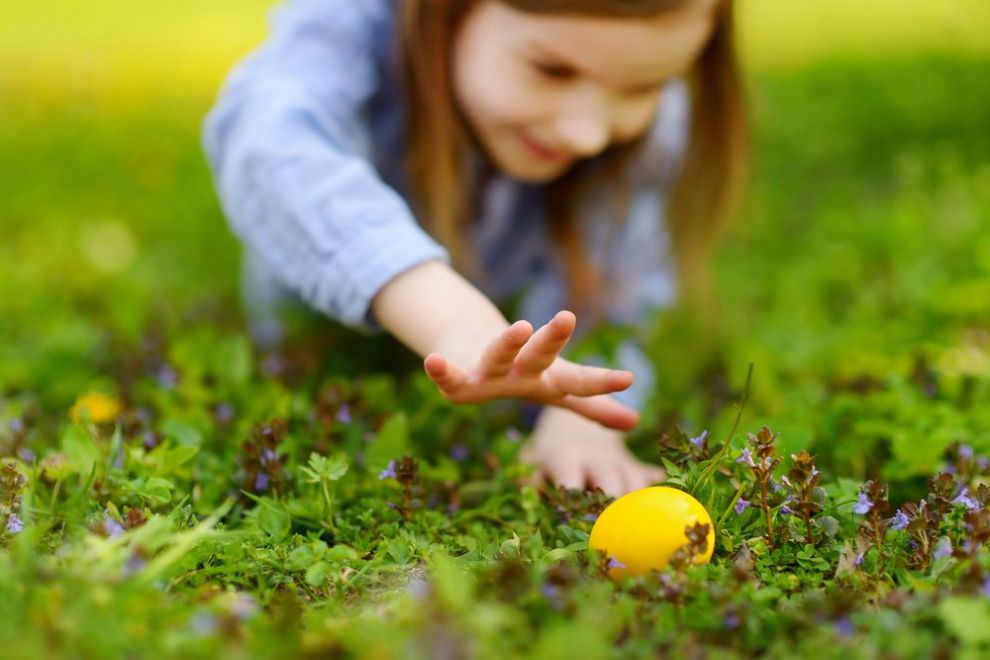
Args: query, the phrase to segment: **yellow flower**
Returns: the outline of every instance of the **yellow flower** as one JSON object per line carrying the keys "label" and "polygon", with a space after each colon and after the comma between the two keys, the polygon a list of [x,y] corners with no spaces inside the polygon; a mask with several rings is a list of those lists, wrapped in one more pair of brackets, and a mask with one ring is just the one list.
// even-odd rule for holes
{"label": "yellow flower", "polygon": [[89,419],[95,423],[101,423],[111,421],[121,412],[122,406],[117,398],[97,392],[90,392],[80,397],[73,406],[70,412],[70,416],[73,421],[78,423],[82,420],[84,412],[88,413]]}

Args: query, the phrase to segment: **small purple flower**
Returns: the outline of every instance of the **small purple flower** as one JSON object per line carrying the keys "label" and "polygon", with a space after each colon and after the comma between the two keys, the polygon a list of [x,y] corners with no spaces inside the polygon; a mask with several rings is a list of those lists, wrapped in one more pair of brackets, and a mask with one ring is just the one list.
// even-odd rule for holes
{"label": "small purple flower", "polygon": [[865,551],[863,551],[858,553],[856,557],[854,562],[855,566],[860,567],[864,559]]}
{"label": "small purple flower", "polygon": [[858,498],[857,504],[853,508],[854,513],[861,515],[865,515],[873,508],[874,504],[868,497],[865,492],[860,492]]}
{"label": "small purple flower", "polygon": [[212,634],[217,629],[217,622],[216,618],[213,614],[206,612],[202,612],[193,616],[188,623],[195,635],[204,637]]}
{"label": "small purple flower", "polygon": [[909,524],[910,520],[902,510],[898,509],[894,516],[890,521],[892,529],[898,531],[904,530]]}
{"label": "small purple flower", "polygon": [[745,464],[751,467],[755,467],[755,463],[750,452],[749,448],[744,448],[740,456],[736,460],[737,463]]}
{"label": "small purple flower", "polygon": [[24,426],[23,421],[19,418],[15,418],[10,421],[8,425],[10,430],[14,435],[18,435],[24,430]]}
{"label": "small purple flower", "polygon": [[35,452],[29,448],[24,447],[18,450],[18,456],[26,463],[33,463],[36,457]]}
{"label": "small purple flower", "polygon": [[608,562],[607,567],[611,569],[625,569],[626,565],[614,557],[611,557]]}
{"label": "small purple flower", "polygon": [[337,411],[336,416],[337,421],[346,424],[352,421],[350,406],[346,402],[341,404]]}
{"label": "small purple flower", "polygon": [[584,514],[583,519],[588,522],[592,522],[593,523],[597,521],[598,515],[593,513],[588,513]]}
{"label": "small purple flower", "polygon": [[269,481],[269,476],[265,473],[258,473],[255,480],[254,484],[254,488],[256,492],[262,492],[268,489]]}
{"label": "small purple flower", "polygon": [[689,439],[689,442],[700,449],[704,447],[707,438],[709,434],[709,430],[704,430],[699,436]]}
{"label": "small purple flower", "polygon": [[848,617],[841,617],[834,622],[834,627],[837,633],[842,637],[847,639],[853,636],[855,629],[854,625]]}
{"label": "small purple flower", "polygon": [[214,415],[217,422],[222,425],[225,425],[231,422],[234,416],[234,409],[229,403],[221,403],[216,406],[214,410]]}
{"label": "small purple flower", "polygon": [[172,389],[178,384],[179,376],[177,371],[170,365],[166,363],[159,368],[156,374],[156,380],[158,385],[164,389]]}
{"label": "small purple flower", "polygon": [[942,537],[939,541],[933,554],[933,557],[936,561],[952,555],[953,550],[950,539],[947,537]]}
{"label": "small purple flower", "polygon": [[750,507],[751,502],[741,497],[735,502],[734,508],[736,515],[741,515],[744,511]]}
{"label": "small purple flower", "polygon": [[248,594],[240,594],[230,603],[230,613],[237,619],[241,621],[246,621],[252,618],[258,614],[260,608],[256,600]]}
{"label": "small purple flower", "polygon": [[[780,493],[783,489],[783,485],[771,477],[769,480],[769,484],[771,489],[774,493]],[[786,476],[782,477],[782,481],[785,481],[788,486],[790,486],[790,483]]]}
{"label": "small purple flower", "polygon": [[555,600],[559,595],[559,586],[552,584],[548,583],[543,585],[541,591],[544,597],[549,600]]}
{"label": "small purple flower", "polygon": [[23,530],[23,523],[15,513],[10,513],[6,525],[6,532],[13,535],[19,533]]}
{"label": "small purple flower", "polygon": [[417,578],[409,582],[406,588],[407,593],[415,600],[423,600],[429,596],[431,589],[430,583],[426,580],[421,578]]}
{"label": "small purple flower", "polygon": [[980,504],[968,496],[968,487],[963,487],[959,494],[952,502],[953,504],[964,505],[969,510],[976,510],[980,508]]}
{"label": "small purple flower", "polygon": [[112,539],[119,537],[125,532],[124,527],[118,522],[108,515],[102,523],[102,529],[107,536]]}
{"label": "small purple flower", "polygon": [[949,474],[954,474],[958,471],[955,465],[950,463],[951,464],[947,464],[944,468],[943,471]]}
{"label": "small purple flower", "polygon": [[509,427],[505,432],[506,437],[513,442],[518,442],[521,438],[521,433],[517,428],[513,427]]}
{"label": "small purple flower", "polygon": [[959,455],[962,459],[967,461],[973,457],[974,451],[972,447],[968,445],[964,444],[959,447],[958,451]]}
{"label": "small purple flower", "polygon": [[461,443],[456,443],[450,447],[449,453],[453,460],[459,463],[463,462],[468,458],[469,450],[467,446]]}
{"label": "small purple flower", "polygon": [[985,598],[990,599],[990,576],[987,576],[984,580],[982,588],[981,593]]}
{"label": "small purple flower", "polygon": [[738,628],[740,624],[740,620],[739,616],[735,613],[730,613],[725,616],[724,623],[725,628],[729,630],[734,630]]}
{"label": "small purple flower", "polygon": [[142,435],[142,444],[145,448],[149,450],[154,448],[158,444],[156,435],[153,431],[145,431]]}
{"label": "small purple flower", "polygon": [[779,512],[782,515],[794,515],[794,511],[786,503],[780,507]]}
{"label": "small purple flower", "polygon": [[379,479],[383,480],[387,478],[396,478],[395,465],[395,460],[390,460],[386,469],[382,470],[379,474]]}
{"label": "small purple flower", "polygon": [[137,573],[147,565],[147,561],[138,554],[134,553],[127,560],[122,570],[123,577],[129,577]]}
{"label": "small purple flower", "polygon": [[119,451],[113,464],[114,469],[122,470],[124,465],[124,451]]}

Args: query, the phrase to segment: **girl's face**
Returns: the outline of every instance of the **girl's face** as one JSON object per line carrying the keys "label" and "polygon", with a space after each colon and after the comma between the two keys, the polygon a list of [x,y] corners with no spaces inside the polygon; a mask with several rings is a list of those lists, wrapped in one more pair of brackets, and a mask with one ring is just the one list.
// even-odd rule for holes
{"label": "girl's face", "polygon": [[599,154],[610,145],[631,141],[645,133],[652,125],[663,84],[672,77],[687,73],[707,42],[714,24],[713,10],[718,0],[691,0],[680,7],[652,17],[619,18],[524,13],[496,0],[481,0],[467,15],[452,44],[452,81],[455,100],[487,155],[502,172],[522,181],[545,182],[557,178],[578,160]]}

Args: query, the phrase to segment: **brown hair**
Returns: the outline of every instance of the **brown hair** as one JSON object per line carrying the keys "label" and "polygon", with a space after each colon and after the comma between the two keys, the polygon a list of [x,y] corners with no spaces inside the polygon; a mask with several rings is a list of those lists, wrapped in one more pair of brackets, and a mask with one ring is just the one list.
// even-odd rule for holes
{"label": "brown hair", "polygon": [[[669,224],[678,278],[683,294],[707,307],[712,293],[708,257],[736,206],[742,186],[749,149],[747,120],[741,80],[733,42],[732,0],[721,0],[716,11],[714,31],[687,78],[691,93],[691,130],[687,151],[668,204]],[[461,22],[479,0],[401,0],[400,49],[409,99],[407,171],[411,182],[413,204],[426,226],[450,251],[457,267],[470,271],[477,266],[465,243],[465,228],[474,210],[464,172],[471,145],[470,133],[453,99],[448,51]],[[592,183],[588,169],[579,164],[548,186],[547,211],[552,232],[564,264],[570,302],[574,310],[601,314],[604,289],[599,275],[590,265],[574,218],[581,193]],[[614,16],[651,16],[677,7],[691,0],[497,0],[519,10],[533,13]],[[622,214],[629,192],[622,177],[626,164],[642,146],[643,140],[611,148],[606,153],[606,178],[614,185],[616,214]]]}

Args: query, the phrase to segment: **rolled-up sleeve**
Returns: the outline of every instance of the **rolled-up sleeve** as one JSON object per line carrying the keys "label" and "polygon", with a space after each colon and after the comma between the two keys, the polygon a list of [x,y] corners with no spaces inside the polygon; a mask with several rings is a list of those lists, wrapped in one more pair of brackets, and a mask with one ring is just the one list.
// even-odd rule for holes
{"label": "rolled-up sleeve", "polygon": [[391,0],[293,0],[276,9],[271,37],[232,72],[204,123],[203,143],[224,211],[233,232],[264,259],[283,283],[313,308],[353,327],[376,328],[368,312],[372,298],[388,281],[414,265],[433,259],[449,262],[448,253],[419,226],[404,198],[380,178],[370,159],[371,141],[366,109],[381,82],[374,49],[391,36]]}

